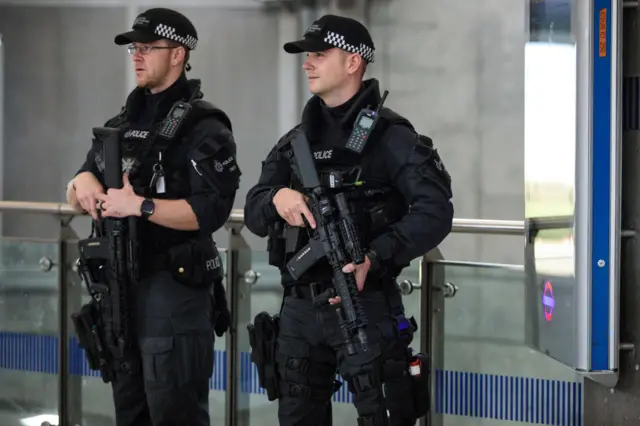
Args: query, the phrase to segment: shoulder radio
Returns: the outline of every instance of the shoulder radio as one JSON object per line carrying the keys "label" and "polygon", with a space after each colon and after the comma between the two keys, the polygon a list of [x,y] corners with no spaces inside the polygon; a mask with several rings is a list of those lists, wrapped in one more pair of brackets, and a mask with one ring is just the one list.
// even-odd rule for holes
{"label": "shoulder radio", "polygon": [[378,120],[380,111],[389,92],[386,89],[376,110],[372,110],[368,108],[362,109],[358,115],[355,121],[354,127],[350,135],[346,145],[346,148],[359,154],[362,152]]}
{"label": "shoulder radio", "polygon": [[191,97],[187,102],[181,100],[175,103],[168,114],[162,122],[158,131],[158,135],[167,139],[173,139],[178,133],[180,129],[186,120],[192,108],[192,102],[200,93],[199,88],[195,89]]}
{"label": "shoulder radio", "polygon": [[192,107],[190,104],[183,101],[181,101],[174,104],[172,108],[161,124],[158,133],[161,137],[168,139],[174,138],[178,131],[182,126]]}

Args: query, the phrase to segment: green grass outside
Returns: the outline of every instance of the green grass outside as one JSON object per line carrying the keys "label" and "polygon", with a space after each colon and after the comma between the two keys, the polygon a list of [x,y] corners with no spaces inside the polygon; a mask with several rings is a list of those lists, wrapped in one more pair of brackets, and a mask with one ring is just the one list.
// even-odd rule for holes
{"label": "green grass outside", "polygon": [[[564,202],[546,203],[538,201],[530,201],[525,203],[525,218],[537,218],[555,216],[564,216],[573,214],[573,205],[569,202]],[[565,238],[571,235],[572,231],[571,229],[554,229],[552,230],[540,231],[538,235],[538,239],[551,240],[556,240]]]}

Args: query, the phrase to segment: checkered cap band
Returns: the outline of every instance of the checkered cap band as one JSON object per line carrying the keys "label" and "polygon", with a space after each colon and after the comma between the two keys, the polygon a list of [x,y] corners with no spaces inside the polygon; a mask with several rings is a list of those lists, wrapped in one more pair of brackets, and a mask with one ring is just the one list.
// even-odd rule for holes
{"label": "checkered cap band", "polygon": [[175,41],[184,45],[191,50],[195,50],[197,43],[197,39],[190,35],[182,36],[176,33],[176,29],[168,25],[164,24],[159,24],[154,28],[154,33],[164,38]]}
{"label": "checkered cap band", "polygon": [[373,48],[362,43],[357,46],[349,43],[345,40],[345,36],[332,31],[328,31],[323,41],[334,46],[350,52],[359,54],[369,63],[374,62],[375,54]]}

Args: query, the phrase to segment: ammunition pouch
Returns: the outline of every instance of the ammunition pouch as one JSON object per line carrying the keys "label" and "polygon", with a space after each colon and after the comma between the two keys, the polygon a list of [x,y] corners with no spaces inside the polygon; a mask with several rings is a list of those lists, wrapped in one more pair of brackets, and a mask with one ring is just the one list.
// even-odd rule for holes
{"label": "ammunition pouch", "polygon": [[282,268],[285,263],[285,241],[283,236],[284,222],[279,220],[269,227],[267,244],[268,260],[269,265]]}
{"label": "ammunition pouch", "polygon": [[410,357],[409,362],[409,371],[412,381],[413,392],[412,393],[416,418],[420,418],[426,415],[429,411],[431,403],[430,398],[429,361],[427,356],[421,353],[417,353]]}
{"label": "ammunition pouch", "polygon": [[272,401],[279,398],[279,379],[276,362],[277,340],[279,329],[279,315],[271,316],[265,312],[261,312],[254,318],[254,323],[247,326],[251,349],[251,360],[257,366],[260,387],[266,390],[267,394],[268,400]]}
{"label": "ammunition pouch", "polygon": [[223,270],[220,256],[214,242],[210,238],[196,237],[174,246],[169,249],[168,254],[168,268],[175,280],[180,283],[190,287],[201,288],[210,287],[215,281],[223,279]]}
{"label": "ammunition pouch", "polygon": [[79,313],[72,314],[71,317],[79,342],[79,346],[84,350],[88,363],[90,369],[100,371],[103,380],[106,384],[114,379],[113,360],[104,340],[104,329],[96,300],[92,301],[82,306]]}

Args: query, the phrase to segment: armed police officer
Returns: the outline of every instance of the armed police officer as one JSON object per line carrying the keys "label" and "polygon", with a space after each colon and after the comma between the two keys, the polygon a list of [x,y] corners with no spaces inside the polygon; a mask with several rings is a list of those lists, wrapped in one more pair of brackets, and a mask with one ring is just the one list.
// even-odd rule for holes
{"label": "armed police officer", "polygon": [[[126,264],[127,273],[101,284],[99,271],[88,271],[86,280],[97,279],[89,291],[99,293],[98,302],[87,305],[73,318],[80,341],[93,368],[100,369],[104,381],[112,383],[117,426],[209,425],[208,401],[209,381],[213,371],[214,332],[221,337],[228,327],[229,312],[222,282],[221,261],[211,235],[229,218],[241,175],[236,159],[236,148],[230,120],[224,112],[203,100],[199,80],[187,79],[188,61],[198,41],[196,29],[184,15],[170,9],[154,8],[141,13],[135,20],[132,30],[114,37],[117,45],[127,44],[133,59],[137,86],[129,95],[120,113],[105,123],[104,128],[114,128],[119,140],[122,169],[122,184],[107,188],[105,176],[112,175],[108,142],[98,130],[85,162],[68,186],[67,200],[75,209],[92,214],[95,228],[123,219],[137,235],[122,245],[117,242],[122,229],[104,233],[109,249],[130,250],[127,257],[138,261]],[[121,253],[95,255],[102,245],[99,238],[81,241],[81,261],[85,252],[87,265],[102,257],[110,260],[100,271],[117,268]],[[124,277],[133,270],[138,272],[124,289]],[[109,288],[100,294],[99,288]]]}
{"label": "armed police officer", "polygon": [[[411,261],[439,245],[451,230],[453,214],[451,180],[430,138],[417,133],[409,121],[384,106],[376,79],[362,80],[367,66],[374,61],[374,45],[367,29],[354,19],[327,14],[313,23],[300,41],[286,43],[283,48],[290,53],[306,53],[304,67],[312,95],[302,113],[301,123],[279,141],[263,163],[259,182],[246,194],[245,217],[247,229],[268,239],[269,262],[281,269],[284,298],[280,314],[269,320],[262,314],[256,317],[252,339],[253,356],[270,399],[278,398],[280,425],[331,425],[331,397],[336,389],[334,381],[336,370],[345,380],[353,396],[360,426],[412,425],[427,412],[429,405],[427,371],[417,373],[409,368],[425,361],[424,356],[416,358],[409,350],[416,322],[406,319],[395,279]],[[346,261],[345,253],[361,244],[361,261]],[[350,282],[358,287],[349,294],[344,285]],[[276,344],[268,340],[272,330],[277,334]],[[338,237],[347,235],[342,248]],[[317,170],[317,182],[313,177],[313,163]],[[351,222],[357,236],[348,232]],[[305,156],[305,138],[310,152]],[[341,220],[331,222],[337,214]]]}

